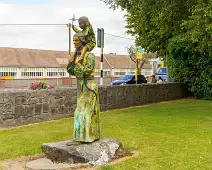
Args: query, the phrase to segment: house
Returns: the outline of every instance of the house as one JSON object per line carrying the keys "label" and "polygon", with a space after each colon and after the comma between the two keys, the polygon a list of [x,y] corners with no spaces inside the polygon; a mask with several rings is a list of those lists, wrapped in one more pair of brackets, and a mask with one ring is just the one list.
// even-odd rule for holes
{"label": "house", "polygon": [[60,52],[48,50],[35,50],[31,49],[11,48],[0,48],[0,76],[8,77],[12,77],[15,79],[19,79],[40,78],[51,78],[64,77],[68,77],[68,73],[66,71],[64,66],[68,61],[69,56],[67,52]]}
{"label": "house", "polygon": [[[16,48],[0,48],[0,79],[13,80],[20,80],[47,79],[47,80],[54,79],[70,79],[69,75],[66,71],[66,66],[68,62],[69,57],[69,53],[63,51],[41,50],[30,49]],[[136,65],[131,60],[129,56],[125,55],[105,54],[104,56],[103,69],[103,74],[105,78],[119,77],[126,74],[134,74]],[[148,64],[145,64],[142,70],[142,74],[148,76],[152,74],[152,66]],[[95,77],[100,77],[100,57],[96,56],[96,64]]]}
{"label": "house", "polygon": [[[111,74],[111,76],[115,77],[119,77],[126,74],[135,74],[136,64],[132,61],[128,55],[124,55],[110,54],[105,54],[104,56],[104,60],[107,62],[110,67],[110,70],[108,70],[104,69],[105,75]],[[152,74],[152,66],[149,64],[144,64],[144,66],[142,68],[141,75],[142,73],[145,77],[153,75]],[[109,72],[111,73],[108,73]]]}

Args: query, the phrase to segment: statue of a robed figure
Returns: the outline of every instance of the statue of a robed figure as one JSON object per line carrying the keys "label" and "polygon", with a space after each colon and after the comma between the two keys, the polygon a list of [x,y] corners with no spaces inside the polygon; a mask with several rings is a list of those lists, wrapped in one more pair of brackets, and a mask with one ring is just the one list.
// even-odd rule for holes
{"label": "statue of a robed figure", "polygon": [[88,40],[91,33],[95,38],[95,35],[90,23],[86,17],[81,17],[79,20],[79,24],[84,30],[81,31],[77,30],[75,35],[73,39],[74,45],[76,49],[74,54],[71,59],[67,67],[67,70],[70,75],[76,76],[77,80],[77,106],[74,115],[74,137],[73,141],[68,142],[67,145],[71,145],[77,142],[85,142],[89,143],[100,139],[100,134],[99,115],[100,109],[98,89],[98,85],[94,79],[95,71],[95,58],[94,54],[90,52],[95,46],[95,44],[90,43],[95,41],[91,38]]}
{"label": "statue of a robed figure", "polygon": [[118,139],[106,138],[100,138],[100,105],[98,89],[98,85],[94,78],[95,72],[95,55],[91,51],[95,46],[95,35],[91,25],[87,17],[81,17],[79,20],[79,25],[82,30],[79,30],[74,27],[75,31],[77,32],[74,36],[73,41],[76,49],[74,53],[71,57],[67,66],[67,70],[69,74],[75,76],[77,79],[77,105],[76,109],[74,113],[74,131],[73,140],[69,141],[52,143],[53,144],[43,144],[42,149],[48,159],[55,163],[63,162],[67,163],[71,166],[72,164],[83,163],[91,165],[104,165],[116,158],[127,155],[121,143]]}

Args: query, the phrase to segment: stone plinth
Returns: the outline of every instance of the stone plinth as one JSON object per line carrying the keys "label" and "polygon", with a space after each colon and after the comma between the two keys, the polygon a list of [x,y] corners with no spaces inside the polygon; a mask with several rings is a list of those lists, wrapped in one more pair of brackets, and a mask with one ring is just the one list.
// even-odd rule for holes
{"label": "stone plinth", "polygon": [[61,142],[49,144],[44,144],[42,145],[42,149],[48,158],[55,162],[59,163],[60,162],[65,162],[69,164],[82,163],[87,163],[91,165],[94,165],[99,166],[104,165],[109,162],[113,159],[119,157],[124,156],[126,153],[120,141],[116,139],[104,138],[106,139],[101,139],[92,143],[88,144],[75,144],[71,146],[65,146],[68,141],[66,142]]}

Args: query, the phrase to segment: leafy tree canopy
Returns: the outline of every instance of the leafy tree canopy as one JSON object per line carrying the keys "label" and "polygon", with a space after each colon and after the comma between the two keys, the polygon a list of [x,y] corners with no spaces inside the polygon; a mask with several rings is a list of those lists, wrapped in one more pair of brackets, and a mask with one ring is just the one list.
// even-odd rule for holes
{"label": "leafy tree canopy", "polygon": [[132,34],[130,35],[136,36],[136,44],[152,52],[160,51],[163,55],[166,52],[167,44],[170,39],[174,36],[182,32],[181,28],[182,20],[187,20],[191,13],[191,7],[196,4],[196,0],[137,0],[103,0],[106,4],[110,5],[111,8],[115,9],[120,7],[127,12],[126,16],[127,24],[126,28],[128,29],[127,33]]}
{"label": "leafy tree canopy", "polygon": [[189,20],[183,22],[182,25],[184,32],[172,38],[169,44],[168,50],[169,52],[169,66],[171,73],[172,77],[174,77],[176,81],[189,81],[190,89],[197,97],[205,99],[212,99],[212,1],[200,1],[199,4],[192,8],[192,14],[189,18]]}
{"label": "leafy tree canopy", "polygon": [[167,54],[169,57],[168,67],[172,77],[176,81],[184,81],[189,82],[190,89],[197,97],[207,99],[212,99],[212,0],[102,0],[113,9],[121,8],[127,12],[126,18],[127,22],[127,33],[128,33],[136,37],[136,45],[141,46],[152,53],[157,52],[161,55]]}

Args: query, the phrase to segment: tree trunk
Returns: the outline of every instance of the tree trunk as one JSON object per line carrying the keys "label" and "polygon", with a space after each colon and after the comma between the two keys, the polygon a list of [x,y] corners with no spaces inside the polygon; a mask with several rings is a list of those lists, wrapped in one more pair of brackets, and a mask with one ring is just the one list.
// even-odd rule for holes
{"label": "tree trunk", "polygon": [[141,70],[143,66],[144,65],[146,60],[141,60],[143,61],[138,62],[138,74],[141,75]]}

